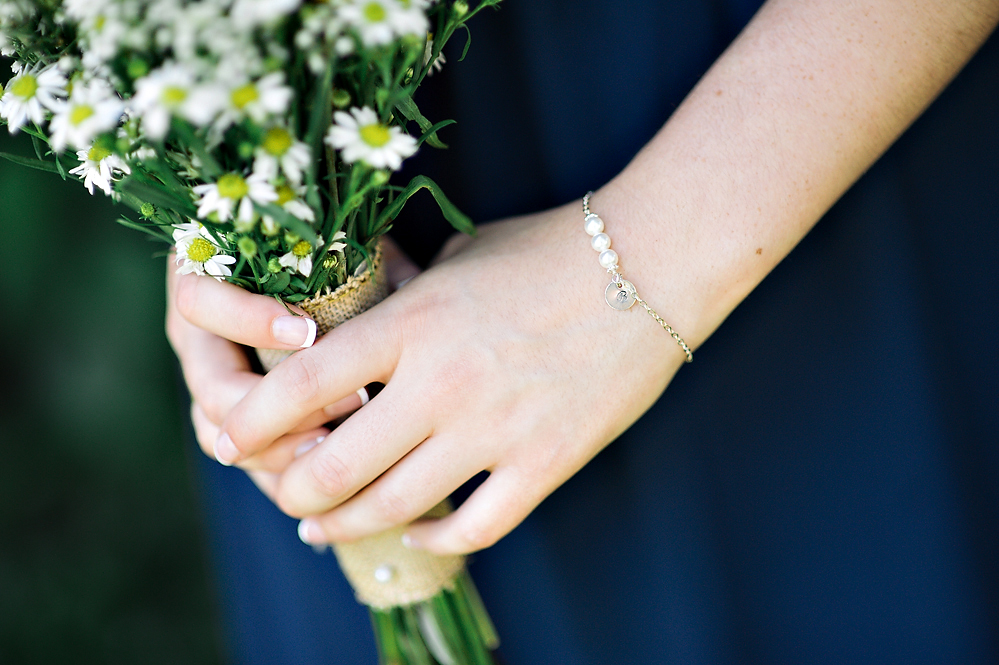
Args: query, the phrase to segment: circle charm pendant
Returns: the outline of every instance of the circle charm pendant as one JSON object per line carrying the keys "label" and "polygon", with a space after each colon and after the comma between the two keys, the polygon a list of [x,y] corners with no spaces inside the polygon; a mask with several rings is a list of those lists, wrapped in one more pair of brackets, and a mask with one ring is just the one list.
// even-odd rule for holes
{"label": "circle charm pendant", "polygon": [[614,309],[619,310],[628,310],[636,301],[637,292],[633,284],[626,280],[621,280],[619,287],[617,282],[612,281],[607,287],[605,291],[605,299],[608,305]]}

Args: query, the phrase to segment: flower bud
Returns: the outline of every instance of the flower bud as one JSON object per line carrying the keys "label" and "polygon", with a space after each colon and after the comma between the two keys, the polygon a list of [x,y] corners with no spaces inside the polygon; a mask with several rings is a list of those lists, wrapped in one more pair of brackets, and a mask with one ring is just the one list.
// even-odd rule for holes
{"label": "flower bud", "polygon": [[351,104],[351,95],[345,90],[337,88],[333,91],[332,98],[332,102],[335,107],[339,109],[345,108]]}
{"label": "flower bud", "polygon": [[379,187],[387,183],[390,177],[388,172],[383,170],[377,170],[372,173],[370,182],[374,186]]}
{"label": "flower bud", "polygon": [[149,65],[143,60],[139,58],[132,58],[127,65],[127,72],[129,77],[133,80],[141,78],[149,73]]}
{"label": "flower bud", "polygon": [[242,255],[249,259],[251,259],[255,257],[257,253],[257,244],[252,238],[246,236],[239,238],[237,245]]}
{"label": "flower bud", "polygon": [[282,271],[283,269],[277,257],[272,257],[268,262],[267,266],[269,272],[276,274]]}
{"label": "flower bud", "polygon": [[468,12],[469,8],[467,3],[462,0],[459,0],[453,4],[453,9],[455,16],[459,18],[464,16]]}
{"label": "flower bud", "polygon": [[152,204],[148,202],[143,202],[140,206],[140,214],[143,218],[148,219],[152,218],[156,213],[156,207]]}

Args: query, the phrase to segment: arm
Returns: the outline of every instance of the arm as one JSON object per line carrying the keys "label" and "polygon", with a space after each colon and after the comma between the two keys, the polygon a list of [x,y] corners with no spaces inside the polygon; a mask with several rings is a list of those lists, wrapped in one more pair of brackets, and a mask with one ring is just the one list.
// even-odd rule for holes
{"label": "arm", "polygon": [[[440,521],[413,524],[408,533],[418,545],[437,552],[466,552],[488,546],[511,530],[543,499],[639,417],[656,400],[681,364],[684,355],[642,311],[613,312],[601,300],[607,282],[582,231],[578,200],[560,209],[485,226],[479,236],[382,304],[331,332],[313,347],[288,360],[255,385],[224,420],[215,452],[226,461],[240,461],[265,449],[325,405],[337,402],[372,380],[388,386],[312,451],[290,463],[276,487],[276,501],[289,515],[312,515],[303,531],[310,540],[348,540],[413,520],[472,475],[487,468],[492,475],[456,513]],[[693,347],[699,345],[941,90],[995,26],[999,9],[997,1],[850,2],[774,0],[766,5],[650,143],[620,175],[596,194],[591,205],[606,221],[628,277]],[[187,310],[187,317],[207,327],[210,315]],[[542,284],[545,298],[528,298]]]}

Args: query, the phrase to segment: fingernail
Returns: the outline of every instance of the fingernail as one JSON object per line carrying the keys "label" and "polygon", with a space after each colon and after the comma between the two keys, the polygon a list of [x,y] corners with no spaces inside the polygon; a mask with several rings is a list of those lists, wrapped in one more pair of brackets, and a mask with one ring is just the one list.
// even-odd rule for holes
{"label": "fingernail", "polygon": [[401,536],[402,544],[407,548],[412,549],[422,549],[420,543],[413,538],[410,534],[405,533]]}
{"label": "fingernail", "polygon": [[318,545],[325,544],[325,536],[321,528],[316,520],[312,518],[306,518],[300,521],[298,528],[298,534],[303,543],[310,545]]}
{"label": "fingernail", "polygon": [[223,433],[216,441],[214,447],[215,456],[218,462],[226,466],[231,466],[238,458],[240,453],[227,433]]}
{"label": "fingernail", "polygon": [[315,439],[306,442],[297,447],[294,453],[294,457],[297,459],[309,451],[314,448],[326,438],[324,435]]}
{"label": "fingernail", "polygon": [[356,391],[361,400],[361,406],[366,405],[370,400],[369,394],[366,388],[362,387]]}
{"label": "fingernail", "polygon": [[296,316],[282,316],[272,321],[272,334],[277,341],[285,344],[302,348],[309,348],[314,344],[317,333],[316,323],[313,319]]}

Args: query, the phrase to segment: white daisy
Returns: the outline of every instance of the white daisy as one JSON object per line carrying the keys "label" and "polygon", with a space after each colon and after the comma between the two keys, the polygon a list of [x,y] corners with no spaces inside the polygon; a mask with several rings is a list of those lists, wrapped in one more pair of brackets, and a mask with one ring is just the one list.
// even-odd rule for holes
{"label": "white daisy", "polygon": [[147,136],[155,140],[162,140],[168,133],[171,115],[176,115],[200,127],[207,125],[221,108],[225,97],[215,89],[196,85],[193,71],[183,65],[171,63],[136,81],[136,93],[130,102],[136,114],[141,118],[143,130]]}
{"label": "white daisy", "polygon": [[[291,251],[280,257],[279,264],[298,272],[304,276],[309,277],[313,268],[313,246],[308,240],[300,240],[292,247]],[[322,247],[324,243],[323,239],[320,235],[316,240],[316,247]]]}
{"label": "white daisy", "polygon": [[35,67],[26,69],[20,68],[15,69],[16,74],[6,85],[0,101],[0,117],[7,120],[10,133],[14,134],[30,120],[39,126],[45,122],[45,110],[56,110],[60,103],[60,99],[66,95],[66,78],[56,65],[43,68]]}
{"label": "white daisy", "polygon": [[192,221],[186,223],[174,225],[174,230],[172,234],[173,238],[175,244],[188,241],[196,237],[202,237],[212,242],[214,242],[210,234],[207,230],[204,225],[199,222]]}
{"label": "white daisy", "polygon": [[123,159],[99,144],[95,143],[90,149],[77,151],[77,156],[81,164],[68,172],[84,178],[84,184],[92,196],[95,186],[102,190],[108,196],[112,196],[112,181],[118,180],[122,175],[130,173],[130,169]]}
{"label": "white daisy", "polygon": [[288,15],[297,10],[302,0],[235,0],[229,14],[237,27],[244,29],[271,23]]}
{"label": "white daisy", "polygon": [[217,127],[224,128],[246,116],[258,123],[263,123],[269,115],[279,115],[284,113],[292,96],[292,90],[284,85],[284,78],[282,72],[272,72],[255,81],[243,81],[229,87],[225,100],[225,106],[222,114],[216,122]]}
{"label": "white daisy", "polygon": [[195,273],[199,275],[207,274],[221,281],[232,273],[228,266],[237,262],[234,257],[221,253],[221,248],[201,234],[189,234],[183,236],[176,243],[176,263],[180,266],[176,272],[180,274]]}
{"label": "white daisy", "polygon": [[338,11],[338,18],[357,30],[362,43],[367,47],[388,44],[398,37],[409,35],[424,35],[430,25],[422,9],[412,3],[407,7],[396,0],[355,0],[342,5]]}
{"label": "white daisy", "polygon": [[346,248],[347,244],[343,242],[337,242],[346,238],[346,233],[342,231],[335,233],[329,246],[326,252],[331,253],[341,251]]}
{"label": "white daisy", "polygon": [[237,208],[237,220],[245,224],[252,222],[254,214],[253,203],[266,204],[277,200],[277,193],[264,174],[254,173],[245,178],[237,173],[229,173],[220,177],[216,183],[200,185],[193,187],[194,193],[201,197],[197,202],[198,208],[198,217],[204,219],[214,212],[222,223],[233,218],[233,210]]}
{"label": "white daisy", "polygon": [[260,146],[255,150],[254,172],[266,174],[272,179],[277,178],[279,166],[281,171],[292,184],[297,186],[301,183],[303,170],[307,168],[312,160],[311,151],[305,143],[296,140],[288,130],[281,127],[273,127],[267,131]]}
{"label": "white daisy", "polygon": [[358,108],[354,107],[348,113],[339,111],[334,114],[335,125],[331,126],[325,140],[331,146],[342,151],[342,157],[345,163],[352,163],[359,160],[376,169],[390,168],[397,171],[401,166],[402,160],[414,154],[417,150],[417,141],[397,126],[386,126],[380,122],[374,110],[368,107]]}
{"label": "white daisy", "polygon": [[[305,186],[293,187],[286,185],[281,185],[276,188],[277,198],[274,203],[297,218],[310,223],[315,222],[315,212],[301,198],[305,192]],[[269,237],[277,234],[281,228],[280,224],[269,215],[262,215],[261,230]]]}
{"label": "white daisy", "polygon": [[[423,63],[424,67],[428,66],[433,55],[433,49],[434,47],[432,34],[428,34],[425,47]],[[442,51],[433,62],[427,71],[427,76],[432,76],[434,72],[438,72],[442,70],[446,60]]]}
{"label": "white daisy", "polygon": [[97,135],[116,127],[123,113],[124,105],[107,83],[99,79],[94,79],[87,83],[75,82],[69,101],[60,105],[50,124],[51,144],[54,152],[61,152],[68,144],[80,149],[87,149]]}

